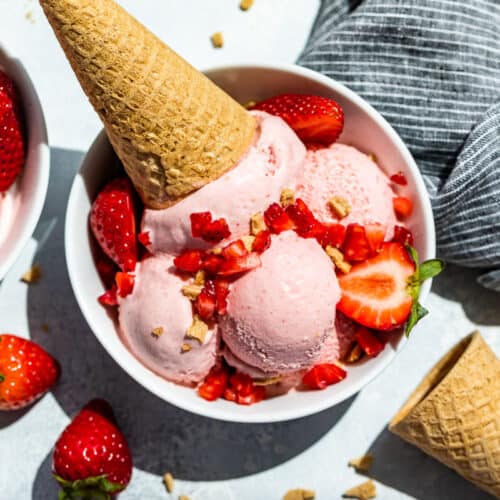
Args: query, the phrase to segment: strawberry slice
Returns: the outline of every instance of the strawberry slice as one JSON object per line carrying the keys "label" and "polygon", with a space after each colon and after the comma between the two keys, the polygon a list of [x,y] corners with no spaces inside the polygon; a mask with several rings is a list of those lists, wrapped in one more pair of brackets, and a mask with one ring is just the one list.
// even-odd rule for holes
{"label": "strawberry slice", "polygon": [[262,264],[259,255],[256,253],[252,252],[247,255],[242,257],[238,257],[230,259],[223,261],[219,269],[218,274],[221,276],[230,276],[243,273],[249,271],[258,267]]}
{"label": "strawberry slice", "polygon": [[343,252],[346,259],[351,262],[364,261],[369,257],[372,251],[368,240],[366,234],[364,227],[358,224],[349,224],[346,229],[345,239],[343,245]]}
{"label": "strawberry slice", "polygon": [[264,219],[267,226],[273,234],[278,234],[286,230],[292,229],[294,227],[294,223],[285,210],[277,203],[272,203],[267,209],[264,213]]}
{"label": "strawberry slice", "polygon": [[392,241],[402,243],[400,244],[407,245],[413,245],[414,240],[411,231],[406,228],[402,226],[395,226],[394,229],[394,235]]}
{"label": "strawberry slice", "polygon": [[376,335],[366,328],[360,327],[355,334],[355,339],[366,354],[371,357],[376,357],[379,353],[383,351],[385,345]]}
{"label": "strawberry slice", "polygon": [[200,318],[206,321],[212,319],[216,311],[216,299],[215,286],[213,280],[207,280],[201,292],[196,299],[194,307]]}
{"label": "strawberry slice", "polygon": [[244,242],[240,239],[239,239],[229,244],[223,248],[221,254],[224,259],[229,259],[239,257],[244,257],[249,253],[245,246]]}
{"label": "strawberry slice", "polygon": [[390,176],[390,180],[394,183],[399,185],[406,186],[407,184],[407,180],[405,176],[402,171],[398,171],[397,173]]}
{"label": "strawberry slice", "polygon": [[222,316],[227,313],[227,298],[229,294],[229,287],[230,283],[228,280],[221,278],[217,278],[214,283],[215,285],[216,307],[217,315]]}
{"label": "strawberry slice", "polygon": [[393,205],[394,211],[399,219],[404,219],[410,216],[413,210],[413,203],[409,198],[405,197],[394,197],[393,200]]}
{"label": "strawberry slice", "polygon": [[324,389],[328,386],[339,382],[344,379],[347,375],[346,371],[337,365],[333,364],[325,363],[313,366],[303,377],[302,382],[308,387],[312,389]]}
{"label": "strawberry slice", "polygon": [[133,271],[137,261],[137,252],[136,229],[134,206],[134,191],[130,180],[126,177],[119,177],[108,183],[93,202],[90,214],[90,226],[95,237],[104,252],[125,272]]}
{"label": "strawberry slice", "polygon": [[282,94],[263,101],[255,105],[253,109],[257,109],[282,118],[296,133],[301,140],[305,143],[328,145],[336,141],[343,129],[344,121],[344,114],[342,109],[336,101],[323,97],[312,95],[290,94]]}
{"label": "strawberry slice", "polygon": [[254,240],[252,244],[252,249],[254,252],[261,253],[268,249],[271,244],[271,235],[270,231],[266,230],[262,230],[256,235]]}
{"label": "strawberry slice", "polygon": [[380,250],[385,238],[386,228],[380,224],[376,223],[371,224],[364,225],[365,235],[369,246],[371,251],[371,255],[377,254]]}
{"label": "strawberry slice", "polygon": [[198,271],[202,268],[202,259],[203,253],[198,250],[188,250],[177,256],[174,260],[174,264],[179,270],[190,273],[194,273]]}

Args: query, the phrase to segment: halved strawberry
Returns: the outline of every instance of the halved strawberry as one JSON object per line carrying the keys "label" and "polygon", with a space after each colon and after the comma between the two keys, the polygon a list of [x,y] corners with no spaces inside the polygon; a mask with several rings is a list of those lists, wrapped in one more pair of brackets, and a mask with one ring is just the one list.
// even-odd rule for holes
{"label": "halved strawberry", "polygon": [[198,296],[195,302],[194,306],[196,311],[202,320],[208,320],[212,319],[216,311],[216,299],[215,286],[213,280],[207,280],[201,292]]}
{"label": "halved strawberry", "polygon": [[324,145],[328,145],[336,141],[343,129],[344,121],[344,112],[338,103],[331,99],[314,95],[290,94],[282,94],[263,101],[255,105],[254,108],[282,118],[296,133],[305,144],[318,143]]}
{"label": "halved strawberry", "polygon": [[194,273],[200,270],[202,266],[202,261],[203,253],[198,250],[188,250],[177,256],[174,260],[174,264],[179,270],[190,273]]}
{"label": "halved strawberry", "polygon": [[240,239],[239,239],[232,242],[222,249],[222,257],[226,259],[234,258],[239,257],[243,257],[249,253],[245,246],[244,242]]}
{"label": "halved strawberry", "polygon": [[395,226],[394,229],[394,235],[392,241],[402,243],[400,244],[407,245],[413,245],[414,240],[411,231],[406,228],[402,226]]}
{"label": "halved strawberry", "polygon": [[400,196],[402,197],[397,197],[393,198],[393,205],[394,211],[398,218],[404,219],[410,216],[413,210],[413,203],[409,198]]}
{"label": "halved strawberry", "polygon": [[118,295],[123,298],[132,293],[134,287],[135,279],[134,275],[124,272],[118,272],[115,277]]}
{"label": "halved strawberry", "polygon": [[351,262],[364,261],[371,255],[371,248],[368,239],[367,239],[364,227],[358,224],[349,224],[346,229],[345,239],[343,245],[343,252],[346,259]]}
{"label": "halved strawberry", "polygon": [[378,223],[364,225],[365,235],[372,254],[373,255],[377,254],[380,250],[385,237],[386,229],[385,227]]}
{"label": "halved strawberry", "polygon": [[264,219],[267,226],[273,234],[278,234],[286,230],[292,229],[294,226],[293,222],[286,211],[282,207],[279,203],[273,203],[268,207],[264,213]]}
{"label": "halved strawberry", "polygon": [[255,252],[262,253],[270,247],[271,243],[271,233],[267,230],[262,230],[256,235],[254,240],[252,244],[252,250]]}
{"label": "halved strawberry", "polygon": [[253,252],[247,255],[242,257],[238,257],[223,261],[217,273],[221,276],[230,276],[238,274],[249,271],[260,266],[261,262],[259,255]]}
{"label": "halved strawberry", "polygon": [[337,365],[328,363],[318,364],[312,367],[303,377],[302,382],[311,389],[324,389],[328,386],[339,382],[347,376],[347,373],[344,369]]}
{"label": "halved strawberry", "polygon": [[342,292],[341,298],[336,308],[350,318],[362,325],[379,330],[388,330],[402,325],[408,320],[412,307],[413,300],[408,288],[410,280],[416,270],[416,266],[404,246],[398,243],[384,243],[378,255],[352,267],[351,272],[339,276],[339,282]]}
{"label": "halved strawberry", "polygon": [[355,334],[355,339],[366,354],[371,357],[375,357],[381,352],[382,352],[385,346],[383,342],[372,332],[366,328],[360,327]]}

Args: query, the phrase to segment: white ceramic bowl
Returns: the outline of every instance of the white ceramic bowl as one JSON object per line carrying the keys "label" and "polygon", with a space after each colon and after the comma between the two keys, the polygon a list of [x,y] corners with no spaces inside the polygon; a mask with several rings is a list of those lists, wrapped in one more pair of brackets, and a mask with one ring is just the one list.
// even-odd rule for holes
{"label": "white ceramic bowl", "polygon": [[[88,219],[90,206],[99,189],[113,174],[113,153],[105,135],[101,133],[92,146],[73,184],[68,204],[65,234],[65,249],[70,278],[79,305],[92,330],[108,352],[127,373],[146,388],[169,403],[198,414],[223,420],[243,422],[270,422],[292,419],[315,413],[339,403],[353,395],[380,373],[394,358],[406,342],[405,338],[388,345],[379,356],[349,369],[348,377],[343,381],[322,391],[294,392],[247,407],[221,400],[208,402],[199,397],[195,391],[166,381],[154,374],[144,366],[127,350],[118,337],[113,320],[104,308],[98,304],[97,297],[104,291],[92,258]],[[433,219],[429,199],[415,162],[400,138],[384,119],[361,98],[342,85],[315,72],[292,65],[259,65],[218,67],[205,73],[239,101],[258,100],[285,92],[308,93],[332,97],[340,103],[345,113],[345,128],[340,141],[351,144],[363,151],[374,153],[385,171],[390,174],[401,169],[405,174],[409,184],[403,191],[414,200],[414,212],[408,223],[415,236],[416,246],[422,259],[434,258],[435,239]],[[428,294],[430,283],[426,282],[422,289],[422,300]]]}
{"label": "white ceramic bowl", "polygon": [[2,220],[2,214],[0,211],[0,280],[2,279],[23,249],[33,232],[40,216],[44,203],[48,187],[50,164],[50,153],[45,122],[41,106],[33,84],[22,64],[0,47],[0,66],[14,81],[20,93],[25,121],[27,140],[26,160],[22,174],[11,189],[16,192],[16,206],[12,221]]}

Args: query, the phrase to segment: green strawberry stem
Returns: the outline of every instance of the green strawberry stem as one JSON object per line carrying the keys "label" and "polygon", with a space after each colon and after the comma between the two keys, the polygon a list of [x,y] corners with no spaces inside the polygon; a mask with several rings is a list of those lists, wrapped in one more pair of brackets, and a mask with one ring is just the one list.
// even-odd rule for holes
{"label": "green strawberry stem", "polygon": [[106,474],[102,475],[74,481],[68,481],[64,479],[56,474],[52,474],[62,488],[59,493],[58,500],[111,500],[112,494],[117,493],[123,489],[123,484],[113,483],[107,479]]}
{"label": "green strawberry stem", "polygon": [[416,267],[415,273],[408,279],[407,290],[413,301],[410,315],[406,324],[405,331],[407,338],[417,322],[429,313],[419,302],[420,287],[423,282],[440,274],[445,269],[445,262],[440,259],[431,259],[419,264],[419,259],[417,250],[410,245],[406,245],[406,249],[414,262]]}
{"label": "green strawberry stem", "polygon": [[3,382],[5,380],[5,376],[1,373],[0,374],[0,382]]}

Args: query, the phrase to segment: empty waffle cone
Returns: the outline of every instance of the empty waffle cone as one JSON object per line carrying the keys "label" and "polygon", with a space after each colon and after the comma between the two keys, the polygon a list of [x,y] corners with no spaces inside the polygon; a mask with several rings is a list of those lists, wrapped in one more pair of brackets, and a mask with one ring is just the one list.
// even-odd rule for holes
{"label": "empty waffle cone", "polygon": [[453,469],[465,478],[500,499],[500,361],[484,341],[478,331],[464,339],[441,359],[427,375],[388,426],[391,431]]}
{"label": "empty waffle cone", "polygon": [[255,131],[254,119],[246,110],[174,52],[112,0],[40,0],[43,9],[83,88],[104,124],[108,137],[145,204],[153,208],[166,208],[231,169],[244,154],[251,142]]}

